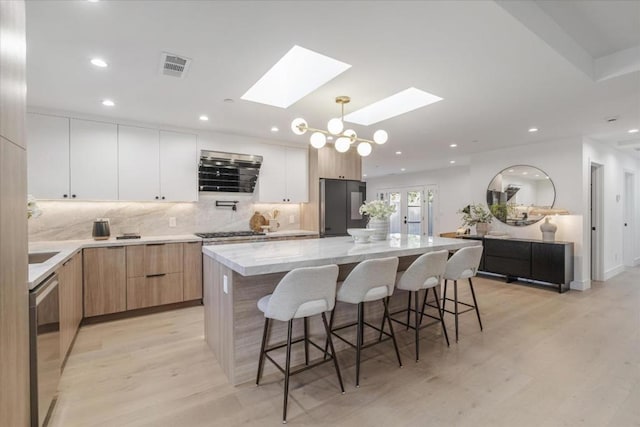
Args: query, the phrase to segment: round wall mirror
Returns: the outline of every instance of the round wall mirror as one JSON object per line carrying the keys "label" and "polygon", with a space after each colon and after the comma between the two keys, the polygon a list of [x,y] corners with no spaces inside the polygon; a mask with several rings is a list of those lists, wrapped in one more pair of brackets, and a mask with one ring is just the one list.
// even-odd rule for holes
{"label": "round wall mirror", "polygon": [[514,226],[525,226],[533,224],[545,217],[536,211],[543,209],[549,209],[553,207],[555,200],[555,187],[548,175],[544,171],[532,166],[516,165],[504,169],[495,176],[487,188],[487,204],[492,215],[501,222]]}

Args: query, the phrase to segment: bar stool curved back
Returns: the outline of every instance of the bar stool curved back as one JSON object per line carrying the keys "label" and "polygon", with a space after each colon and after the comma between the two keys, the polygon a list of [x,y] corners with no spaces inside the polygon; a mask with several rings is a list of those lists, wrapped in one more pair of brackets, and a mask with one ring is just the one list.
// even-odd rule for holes
{"label": "bar stool curved back", "polygon": [[[425,315],[437,321],[441,324],[444,335],[448,346],[449,341],[442,313],[440,307],[437,289],[440,284],[445,271],[449,252],[446,250],[431,252],[422,255],[411,264],[408,269],[403,272],[398,273],[396,284],[397,289],[408,291],[408,305],[406,310],[401,310],[390,314],[392,315],[406,311],[407,314],[406,323],[400,321],[393,318],[391,319],[399,323],[409,328],[414,329],[415,335],[415,349],[416,361],[419,361],[419,331],[422,327],[422,320]],[[430,289],[434,290],[435,306],[427,303],[427,299]],[[432,307],[437,309],[438,317],[429,314],[425,314],[426,307]],[[425,292],[421,311],[419,308],[419,292],[424,289]],[[414,324],[410,325],[410,317],[412,310],[414,313]],[[414,309],[411,308],[411,301],[413,295],[414,301]],[[424,326],[430,326],[432,323]]]}
{"label": "bar stool curved back", "polygon": [[[329,266],[299,268],[289,272],[281,279],[273,293],[262,298],[258,302],[258,308],[264,313],[265,321],[256,381],[258,386],[262,375],[265,358],[269,359],[285,376],[283,410],[283,423],[286,423],[289,382],[289,376],[323,363],[329,359],[333,361],[341,390],[344,394],[343,384],[331,337],[330,331],[325,312],[332,311],[335,305],[337,280],[339,270],[337,265],[327,265]],[[309,339],[307,318],[316,315],[321,315],[330,353]],[[275,320],[288,322],[287,340],[286,344],[277,345],[267,348],[267,343],[270,320]],[[305,366],[291,373],[291,352],[292,344],[304,341],[305,359]],[[284,369],[268,355],[269,352],[286,346],[286,360]],[[292,340],[293,319],[302,318],[304,323],[304,337],[296,340]],[[309,343],[324,353],[323,359],[313,364],[309,364]]]}
{"label": "bar stool curved back", "polygon": [[[381,300],[384,306],[383,319],[387,319],[390,329],[390,334],[385,334],[392,338],[399,365],[402,368],[402,364],[397,344],[389,316],[388,307],[388,298],[393,292],[395,285],[395,278],[399,261],[397,257],[367,260],[358,263],[339,287],[337,293],[337,300],[344,303],[357,304],[358,308],[357,322],[343,325],[332,330],[332,334],[349,345],[356,348],[356,387],[359,387],[360,369],[360,354],[363,347],[364,325],[383,333],[383,330],[364,321],[364,302]],[[334,332],[352,326],[356,326],[356,345],[352,343]],[[333,325],[335,309],[331,316],[330,329]],[[379,341],[367,345],[377,344]]]}
{"label": "bar stool curved back", "polygon": [[[481,260],[483,249],[482,245],[463,248],[455,252],[453,256],[448,260],[444,275],[444,285],[442,311],[455,315],[455,320],[456,342],[458,341],[458,318],[460,314],[473,310],[475,310],[481,330],[483,329],[481,319],[473,285],[471,278],[476,275]],[[469,284],[473,300],[473,304],[458,301],[457,281],[461,279],[468,279]],[[448,280],[454,280],[454,299],[446,298]],[[454,301],[454,311],[450,311],[445,308],[447,301]],[[469,308],[463,311],[459,311],[459,305],[463,305]]]}

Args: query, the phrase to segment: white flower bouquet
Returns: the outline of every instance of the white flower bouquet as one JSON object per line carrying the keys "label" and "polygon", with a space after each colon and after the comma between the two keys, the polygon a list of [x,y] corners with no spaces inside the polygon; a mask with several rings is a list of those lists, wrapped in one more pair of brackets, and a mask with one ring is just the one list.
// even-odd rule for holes
{"label": "white flower bouquet", "polygon": [[359,209],[359,213],[368,216],[372,219],[382,220],[387,219],[394,213],[397,211],[395,205],[391,205],[386,202],[382,200],[375,200],[370,202],[365,202]]}
{"label": "white flower bouquet", "polygon": [[27,202],[27,215],[28,219],[35,218],[39,217],[42,213],[42,212],[37,204],[36,200],[32,195],[28,195]]}

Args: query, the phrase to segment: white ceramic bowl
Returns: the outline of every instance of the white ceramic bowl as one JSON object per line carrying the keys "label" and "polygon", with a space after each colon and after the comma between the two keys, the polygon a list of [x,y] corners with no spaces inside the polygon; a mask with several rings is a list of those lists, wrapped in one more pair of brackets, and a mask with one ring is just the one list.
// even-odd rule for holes
{"label": "white ceramic bowl", "polygon": [[369,238],[375,233],[376,229],[358,228],[349,228],[346,232],[354,238],[355,243],[365,243],[369,242]]}

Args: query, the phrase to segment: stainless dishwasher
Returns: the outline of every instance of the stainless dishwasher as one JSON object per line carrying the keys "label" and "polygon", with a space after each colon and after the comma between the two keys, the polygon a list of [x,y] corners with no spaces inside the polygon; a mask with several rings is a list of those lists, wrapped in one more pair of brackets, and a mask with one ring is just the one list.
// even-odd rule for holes
{"label": "stainless dishwasher", "polygon": [[40,285],[30,292],[30,360],[31,392],[30,396],[31,408],[31,427],[42,427],[52,407],[56,396],[61,369],[59,295],[57,274],[54,273]]}

